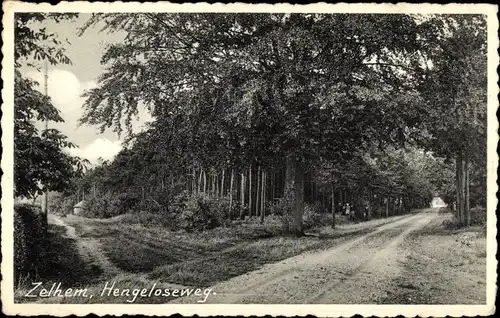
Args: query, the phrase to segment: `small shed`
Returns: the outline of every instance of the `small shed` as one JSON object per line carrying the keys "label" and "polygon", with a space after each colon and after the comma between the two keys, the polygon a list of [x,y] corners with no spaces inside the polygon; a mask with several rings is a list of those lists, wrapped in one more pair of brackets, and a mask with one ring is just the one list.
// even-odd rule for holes
{"label": "small shed", "polygon": [[78,215],[80,215],[86,210],[87,206],[86,202],[83,200],[73,206],[73,214]]}

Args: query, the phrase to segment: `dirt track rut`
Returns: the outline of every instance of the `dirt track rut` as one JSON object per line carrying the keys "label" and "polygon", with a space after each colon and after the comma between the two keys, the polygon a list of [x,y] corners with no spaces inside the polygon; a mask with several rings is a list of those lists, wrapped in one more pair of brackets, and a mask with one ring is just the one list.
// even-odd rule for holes
{"label": "dirt track rut", "polygon": [[[427,224],[438,215],[432,210],[428,210],[381,226],[372,232],[323,251],[303,254],[272,264],[265,265],[260,269],[214,286],[212,290],[216,293],[206,300],[210,303],[306,303],[329,304],[370,304],[380,303],[394,287],[393,282],[401,273],[401,263],[407,256],[401,245],[406,236]],[[189,297],[177,300],[182,303],[194,303]]]}
{"label": "dirt track rut", "polygon": [[66,237],[74,240],[79,253],[84,262],[98,266],[102,271],[102,277],[112,277],[123,272],[113,264],[104,253],[101,247],[101,243],[96,239],[79,237],[76,231],[76,229],[65,222],[58,216],[49,214],[49,223],[52,224],[64,227],[66,230]]}

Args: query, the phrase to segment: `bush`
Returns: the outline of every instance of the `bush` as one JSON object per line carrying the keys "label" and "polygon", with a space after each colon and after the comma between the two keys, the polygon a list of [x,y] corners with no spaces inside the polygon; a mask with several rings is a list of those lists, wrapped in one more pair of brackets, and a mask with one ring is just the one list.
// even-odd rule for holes
{"label": "bush", "polygon": [[[469,225],[485,225],[486,223],[486,209],[479,207],[475,207],[477,208],[473,208],[470,210],[471,218],[471,224]],[[451,230],[458,229],[464,226],[457,218],[456,216],[452,218],[453,219],[443,221],[443,225],[446,229]]]}
{"label": "bush", "polygon": [[52,196],[49,202],[49,210],[51,213],[60,215],[65,216],[68,214],[71,214],[73,210],[73,206],[77,203],[78,203],[75,197],[73,196],[65,196],[59,193],[53,196]]}
{"label": "bush", "polygon": [[486,216],[487,214],[486,209],[485,209],[481,207],[475,207],[477,208],[473,208],[470,210],[471,216],[471,225],[482,225],[486,224]]}
{"label": "bush", "polygon": [[[178,228],[188,231],[199,231],[214,228],[223,225],[227,225],[230,221],[229,201],[225,198],[221,198],[211,197],[203,193],[195,194],[190,196],[183,192],[173,199],[175,204],[172,208],[172,213],[175,213]],[[234,204],[232,214],[236,214],[236,204]]]}
{"label": "bush", "polygon": [[448,207],[440,207],[438,211],[438,213],[443,214],[449,213],[453,213],[453,211]]}
{"label": "bush", "polygon": [[128,213],[121,216],[119,220],[119,224],[138,224],[142,225],[146,227],[155,227],[159,226],[167,229],[172,230],[176,228],[176,221],[171,214],[163,213],[152,213],[144,211],[140,211],[132,213]]}
{"label": "bush", "polygon": [[456,217],[452,217],[454,218],[444,220],[442,223],[443,227],[447,230],[455,230],[461,228],[462,226],[459,221]]}
{"label": "bush", "polygon": [[132,193],[122,193],[116,194],[108,193],[102,196],[91,197],[85,200],[87,206],[85,210],[83,215],[87,217],[100,218],[107,218],[116,216],[127,213],[132,211],[137,210],[140,200],[136,194]]}
{"label": "bush", "polygon": [[270,207],[270,211],[271,215],[279,216],[282,226],[282,230],[286,233],[290,232],[290,227],[293,221],[292,211],[293,207],[293,202],[290,197],[284,195],[284,197],[277,199],[274,204]]}
{"label": "bush", "polygon": [[15,278],[17,281],[20,277],[35,273],[43,272],[46,268],[45,264],[46,254],[45,244],[47,229],[47,225],[41,211],[40,207],[29,204],[14,204],[14,256]]}
{"label": "bush", "polygon": [[322,211],[319,208],[321,207],[317,204],[315,204],[311,206],[309,205],[305,205],[304,210],[303,219],[304,229],[309,229],[323,224],[324,216],[326,216],[322,214],[318,211]]}

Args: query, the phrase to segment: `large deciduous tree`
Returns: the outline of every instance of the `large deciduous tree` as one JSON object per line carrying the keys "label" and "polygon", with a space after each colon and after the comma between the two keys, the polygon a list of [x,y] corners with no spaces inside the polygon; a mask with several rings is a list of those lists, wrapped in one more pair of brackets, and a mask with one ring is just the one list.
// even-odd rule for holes
{"label": "large deciduous tree", "polygon": [[322,158],[337,162],[348,160],[351,153],[384,141],[401,143],[411,134],[411,128],[420,121],[420,102],[415,86],[421,80],[419,72],[423,65],[421,54],[427,48],[421,42],[422,34],[430,34],[428,25],[408,15],[320,14],[225,14],[135,13],[131,14],[99,14],[90,19],[83,29],[104,20],[104,31],[126,31],[125,41],[110,46],[101,60],[108,67],[99,80],[99,86],[88,93],[82,123],[101,125],[102,129],[113,127],[118,132],[131,127],[131,120],[141,105],[150,110],[163,132],[171,128],[172,118],[183,118],[186,128],[177,140],[188,154],[208,165],[229,161],[241,169],[254,163],[266,167],[284,164],[286,168],[286,191],[293,201],[293,221],[289,230],[299,236],[302,232],[304,173]]}
{"label": "large deciduous tree", "polygon": [[[470,192],[469,187],[472,178],[475,184],[479,184],[480,191],[485,195],[486,140],[487,104],[487,58],[486,21],[484,17],[479,15],[465,16],[457,15],[434,18],[443,26],[437,32],[433,43],[440,49],[433,52],[430,57],[434,63],[426,78],[426,85],[432,88],[422,87],[423,95],[429,106],[427,124],[432,137],[428,146],[442,156],[454,160],[456,165],[456,204],[457,216],[462,224],[470,225]],[[482,200],[473,200],[478,204]]]}

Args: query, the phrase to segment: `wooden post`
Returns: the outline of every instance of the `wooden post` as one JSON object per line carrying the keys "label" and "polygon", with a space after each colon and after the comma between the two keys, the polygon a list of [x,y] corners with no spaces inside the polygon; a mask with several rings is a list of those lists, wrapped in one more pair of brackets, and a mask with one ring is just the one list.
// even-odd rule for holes
{"label": "wooden post", "polygon": [[[49,196],[49,192],[48,187],[47,188],[44,184],[44,197],[42,209],[43,210],[45,226],[47,226],[48,222],[48,216]],[[48,99],[48,62],[49,61],[45,60],[44,84],[44,94]],[[48,119],[46,119],[45,122],[45,130],[47,133],[48,127]],[[45,228],[44,235],[48,234],[47,233],[47,228]]]}

